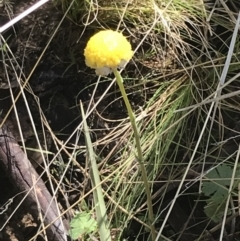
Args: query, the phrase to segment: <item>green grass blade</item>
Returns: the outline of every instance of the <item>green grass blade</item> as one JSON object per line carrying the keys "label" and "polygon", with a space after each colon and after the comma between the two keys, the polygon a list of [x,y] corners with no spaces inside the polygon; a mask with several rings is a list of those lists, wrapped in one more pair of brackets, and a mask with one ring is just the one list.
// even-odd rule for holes
{"label": "green grass blade", "polygon": [[87,150],[87,155],[90,162],[90,173],[93,190],[94,201],[95,205],[97,220],[99,229],[100,239],[102,241],[111,241],[111,237],[107,218],[106,206],[105,205],[103,194],[100,183],[100,178],[98,168],[95,157],[95,155],[92,144],[88,127],[83,108],[82,103],[81,104],[81,110],[83,121],[85,137]]}

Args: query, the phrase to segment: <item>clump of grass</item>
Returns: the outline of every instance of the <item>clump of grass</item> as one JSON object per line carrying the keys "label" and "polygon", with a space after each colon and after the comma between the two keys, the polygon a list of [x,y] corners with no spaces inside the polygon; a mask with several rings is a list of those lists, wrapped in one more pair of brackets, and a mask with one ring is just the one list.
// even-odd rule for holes
{"label": "clump of grass", "polygon": [[[177,155],[179,144],[176,143],[172,158],[168,157],[169,151],[174,139],[179,138],[183,135],[184,125],[188,116],[186,113],[173,113],[181,106],[187,106],[192,103],[191,92],[192,87],[189,79],[184,76],[182,78],[173,80],[167,83],[163,82],[156,91],[155,95],[151,98],[143,109],[143,113],[138,113],[137,118],[137,124],[140,130],[141,142],[141,146],[144,158],[144,165],[146,166],[148,177],[148,181],[152,184],[157,177],[163,172],[171,173],[171,166],[174,159],[178,164]],[[139,172],[139,166],[135,156],[135,150],[131,147],[131,143],[128,135],[132,136],[131,126],[122,124],[122,132],[119,130],[115,130],[118,136],[109,138],[117,141],[119,145],[126,146],[121,152],[123,157],[115,164],[113,168],[121,167],[118,173],[109,180],[108,184],[108,188],[111,193],[110,206],[110,210],[115,210],[112,219],[112,223],[121,230],[124,230],[124,226],[134,217],[142,216],[143,211],[146,207],[146,203],[141,176]],[[121,211],[126,209],[127,214]],[[112,168],[109,165],[109,173]],[[146,222],[144,226],[149,226]],[[175,171],[172,171],[172,176]],[[185,114],[186,116],[181,119]]]}

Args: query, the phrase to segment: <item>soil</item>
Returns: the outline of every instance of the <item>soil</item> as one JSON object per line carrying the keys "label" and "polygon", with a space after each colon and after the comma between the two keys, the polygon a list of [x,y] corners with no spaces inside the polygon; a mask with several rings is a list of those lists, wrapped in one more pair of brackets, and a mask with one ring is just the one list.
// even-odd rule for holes
{"label": "soil", "polygon": [[[29,81],[30,89],[26,94],[33,118],[40,136],[42,124],[39,112],[39,104],[51,128],[62,141],[66,141],[82,119],[79,108],[79,102],[82,101],[85,108],[87,108],[94,89],[97,78],[94,72],[85,66],[83,50],[89,37],[96,31],[95,29],[88,31],[80,38],[81,33],[80,27],[67,18],[64,20],[40,61],[34,69],[33,75],[31,72],[54,31],[55,31],[63,15],[53,4],[49,2],[42,7],[6,31],[3,35],[15,58],[8,53],[3,52],[0,67],[0,80],[6,84],[7,77],[5,67],[13,86],[17,82],[14,71],[24,79],[31,74]],[[178,200],[170,217],[164,235],[168,237],[172,236],[174,241],[177,235],[181,241],[193,241],[202,233],[209,221],[203,211],[203,205],[193,206],[197,196],[190,193],[197,193],[198,185],[193,185],[189,190],[188,194]],[[126,111],[121,100],[116,101],[120,95],[117,89],[114,85],[89,118],[89,126],[94,129],[93,142],[106,134],[106,127],[111,128],[114,124],[105,119],[120,119],[126,117]],[[39,223],[30,214],[24,203],[17,211],[0,233],[0,241],[15,241],[29,240],[37,231]],[[0,165],[0,229],[20,201],[13,183],[9,182],[8,176]],[[68,203],[65,202],[63,195],[59,194],[58,198],[64,210],[79,198],[79,191],[76,191],[84,180],[85,176],[76,169],[70,169],[65,178],[74,177],[71,184],[74,188],[70,191]],[[9,20],[9,14],[14,17],[37,1],[29,1],[19,0],[4,6],[0,6],[0,27]],[[29,129],[30,122],[23,99],[21,96],[17,104],[24,132],[25,143],[32,143],[33,139],[32,128]],[[11,106],[10,88],[0,88],[0,109],[5,115]],[[126,228],[123,239],[134,240],[142,227],[139,223],[133,220],[130,227]],[[145,98],[137,91],[129,90],[131,102],[136,109],[143,103]],[[215,223],[210,223],[205,231],[204,241],[213,241],[218,239],[219,229],[211,233],[211,228],[215,227]],[[95,102],[100,98],[110,83],[111,75],[108,81],[100,82],[95,95]],[[164,203],[170,203],[179,184],[171,184],[168,188]],[[13,114],[8,121],[13,126],[11,130],[16,138],[20,137],[16,128],[16,121]],[[232,153],[238,148],[234,140],[224,150],[225,155]],[[232,239],[228,239],[226,234],[226,240],[240,240],[239,229],[238,227]],[[84,155],[79,155],[77,160],[84,168],[85,162]],[[154,199],[154,209],[157,210],[161,194]],[[138,67],[145,71],[149,64],[147,61]],[[147,234],[142,234],[137,240],[147,240]],[[13,87],[13,93],[16,97],[19,92],[19,88]],[[84,137],[80,135],[79,145],[84,145]],[[226,226],[226,232],[231,229],[231,219]],[[156,185],[153,192],[157,192],[161,187]],[[90,189],[89,183],[85,183],[85,189]],[[108,154],[111,146],[103,150]],[[59,180],[58,175],[53,173],[54,179]],[[128,68],[130,74],[133,68],[130,64]],[[57,170],[61,167],[56,164],[53,169]],[[56,152],[55,146],[51,146],[51,151]],[[239,226],[239,219],[236,219],[236,227]],[[41,168],[37,166],[37,171],[41,173]],[[37,240],[45,240],[40,235]],[[147,98],[154,93],[148,92]],[[91,196],[87,200],[91,202]],[[194,178],[190,174],[189,178]],[[164,211],[161,218],[165,215]],[[115,157],[113,152],[113,161]]]}

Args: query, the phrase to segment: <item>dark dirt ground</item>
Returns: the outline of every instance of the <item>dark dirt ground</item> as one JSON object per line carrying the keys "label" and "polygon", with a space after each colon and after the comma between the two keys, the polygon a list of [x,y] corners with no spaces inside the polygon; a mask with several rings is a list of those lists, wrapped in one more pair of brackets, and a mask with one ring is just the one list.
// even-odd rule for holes
{"label": "dark dirt ground", "polygon": [[[86,41],[95,30],[89,32],[76,44],[80,34],[79,27],[66,18],[57,33],[30,79],[29,83],[35,95],[39,98],[42,109],[53,131],[57,133],[61,132],[61,140],[66,140],[81,120],[78,102],[82,100],[86,108],[94,88],[96,77],[94,72],[85,67],[83,52]],[[7,31],[3,35],[14,54],[18,62],[23,68],[23,72],[27,77],[33,67],[62,16],[50,2],[26,18]],[[177,240],[178,235],[180,241],[193,241],[204,229],[208,221],[203,212],[203,206],[199,205],[195,207],[194,202],[197,198],[194,194],[198,188],[196,184],[189,190],[189,194],[179,199],[170,217],[164,236],[176,235],[172,240]],[[15,240],[24,241],[28,240],[36,233],[37,227],[36,221],[32,219],[26,207],[22,205],[6,226],[0,233],[0,241]],[[106,97],[96,109],[106,118],[120,118],[126,116],[126,112],[121,102],[113,101],[120,95],[114,86]],[[17,194],[14,185],[10,183],[6,174],[0,167],[0,207]],[[12,8],[0,8],[0,26],[8,21],[8,12],[15,16],[30,5],[30,1],[13,1]],[[36,126],[41,130],[41,124],[35,98],[33,94],[27,92],[27,96]],[[93,122],[88,124],[95,129],[100,129],[93,138],[98,138],[105,134],[101,131],[106,123],[94,112],[90,118]],[[9,96],[9,89],[0,89],[0,108],[5,114],[11,104],[10,98],[4,98]],[[128,240],[134,240],[141,227],[137,222],[133,221],[130,227],[126,230],[125,235]],[[4,55],[10,80],[14,82],[15,78],[11,64],[12,62],[19,75],[20,69],[11,57]],[[210,232],[216,225],[211,222],[205,236],[204,241],[211,241],[218,240],[219,230]],[[16,197],[6,211],[0,215],[0,227],[18,203],[18,197]],[[168,193],[164,202],[169,203],[177,189],[177,185],[170,185]],[[23,101],[20,97],[18,104],[26,123],[29,123]],[[225,236],[226,241],[240,240],[239,228],[237,228],[233,236]],[[109,82],[103,82],[99,84],[96,96],[101,96]],[[6,73],[1,60],[0,67],[0,81],[6,81]],[[142,96],[136,92],[132,99],[132,103],[140,103],[144,101]],[[69,196],[69,204],[73,203],[78,197],[78,192],[74,191]],[[236,150],[237,144],[233,140],[228,150],[228,154]],[[75,179],[82,183],[84,176],[76,170]],[[226,234],[232,229],[230,220],[226,226]],[[85,161],[80,155],[78,160],[83,166]],[[65,204],[60,195],[59,200],[65,209]],[[18,93],[18,88],[13,88],[14,95]],[[185,231],[179,235],[183,228],[183,224],[186,224]],[[138,240],[147,240],[143,234]],[[235,227],[239,227],[239,219],[237,218]],[[158,208],[157,197],[154,208]],[[155,191],[161,188],[156,185]]]}

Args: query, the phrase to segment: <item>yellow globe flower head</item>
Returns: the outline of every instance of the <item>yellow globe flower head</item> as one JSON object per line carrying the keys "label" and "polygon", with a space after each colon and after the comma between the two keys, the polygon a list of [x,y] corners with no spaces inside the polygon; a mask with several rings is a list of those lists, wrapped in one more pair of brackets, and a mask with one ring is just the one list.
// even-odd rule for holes
{"label": "yellow globe flower head", "polygon": [[123,68],[126,63],[132,58],[133,54],[132,50],[131,45],[123,34],[116,31],[110,30],[102,30],[94,35],[90,38],[84,51],[85,61],[87,66],[96,70],[96,75],[107,75],[112,72],[112,69]]}

